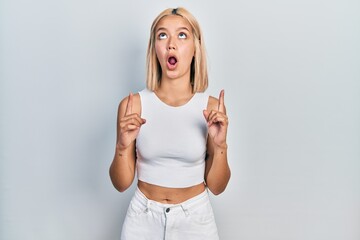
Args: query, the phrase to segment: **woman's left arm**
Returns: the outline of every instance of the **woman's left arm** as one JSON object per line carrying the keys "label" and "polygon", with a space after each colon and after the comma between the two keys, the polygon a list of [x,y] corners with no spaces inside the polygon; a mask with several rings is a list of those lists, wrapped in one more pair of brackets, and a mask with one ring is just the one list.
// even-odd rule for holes
{"label": "woman's left arm", "polygon": [[213,194],[218,195],[224,191],[229,181],[231,174],[227,159],[227,144],[226,140],[228,124],[228,119],[226,113],[226,109],[224,103],[224,90],[220,91],[219,101],[215,98],[210,97],[207,110],[204,110],[204,116],[208,124],[208,129],[207,154],[205,174],[205,181],[208,187]]}

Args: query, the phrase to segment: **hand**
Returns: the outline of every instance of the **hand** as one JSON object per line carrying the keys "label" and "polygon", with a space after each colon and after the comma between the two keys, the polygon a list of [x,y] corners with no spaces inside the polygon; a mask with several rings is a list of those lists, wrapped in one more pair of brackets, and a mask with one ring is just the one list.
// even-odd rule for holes
{"label": "hand", "polygon": [[222,90],[219,95],[218,108],[217,110],[211,110],[210,113],[206,110],[203,111],[204,116],[208,124],[208,131],[211,138],[216,146],[219,147],[226,148],[226,139],[228,123],[228,119],[226,113],[224,102],[224,90]]}
{"label": "hand", "polygon": [[119,118],[119,130],[118,145],[120,149],[124,149],[128,147],[136,138],[139,132],[140,128],[146,121],[145,119],[140,118],[139,114],[135,113],[132,113],[133,101],[133,95],[131,92],[128,97],[128,99],[124,116]]}

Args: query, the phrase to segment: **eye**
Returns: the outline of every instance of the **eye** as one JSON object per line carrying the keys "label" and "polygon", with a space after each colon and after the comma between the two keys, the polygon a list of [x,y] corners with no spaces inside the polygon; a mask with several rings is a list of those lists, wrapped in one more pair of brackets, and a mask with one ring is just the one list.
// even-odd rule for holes
{"label": "eye", "polygon": [[178,33],[180,34],[178,35],[180,39],[186,39],[187,37],[187,35],[185,33],[181,32],[182,33]]}
{"label": "eye", "polygon": [[167,37],[168,36],[164,33],[160,33],[158,36],[159,39],[166,39]]}

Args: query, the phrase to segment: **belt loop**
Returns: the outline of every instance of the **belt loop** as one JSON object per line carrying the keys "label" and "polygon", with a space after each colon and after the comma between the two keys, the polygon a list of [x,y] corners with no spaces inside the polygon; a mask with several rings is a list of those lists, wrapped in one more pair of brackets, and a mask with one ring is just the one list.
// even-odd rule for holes
{"label": "belt loop", "polygon": [[189,216],[189,212],[188,209],[186,209],[181,203],[181,207],[185,214],[185,216]]}

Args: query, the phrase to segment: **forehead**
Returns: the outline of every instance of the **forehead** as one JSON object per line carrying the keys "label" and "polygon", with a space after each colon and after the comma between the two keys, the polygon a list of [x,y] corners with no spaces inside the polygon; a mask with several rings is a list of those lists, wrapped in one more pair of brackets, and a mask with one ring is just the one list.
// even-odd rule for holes
{"label": "forehead", "polygon": [[186,28],[190,31],[192,31],[191,25],[189,23],[186,19],[178,15],[170,15],[162,18],[158,23],[155,30],[156,32],[159,28],[172,29]]}

